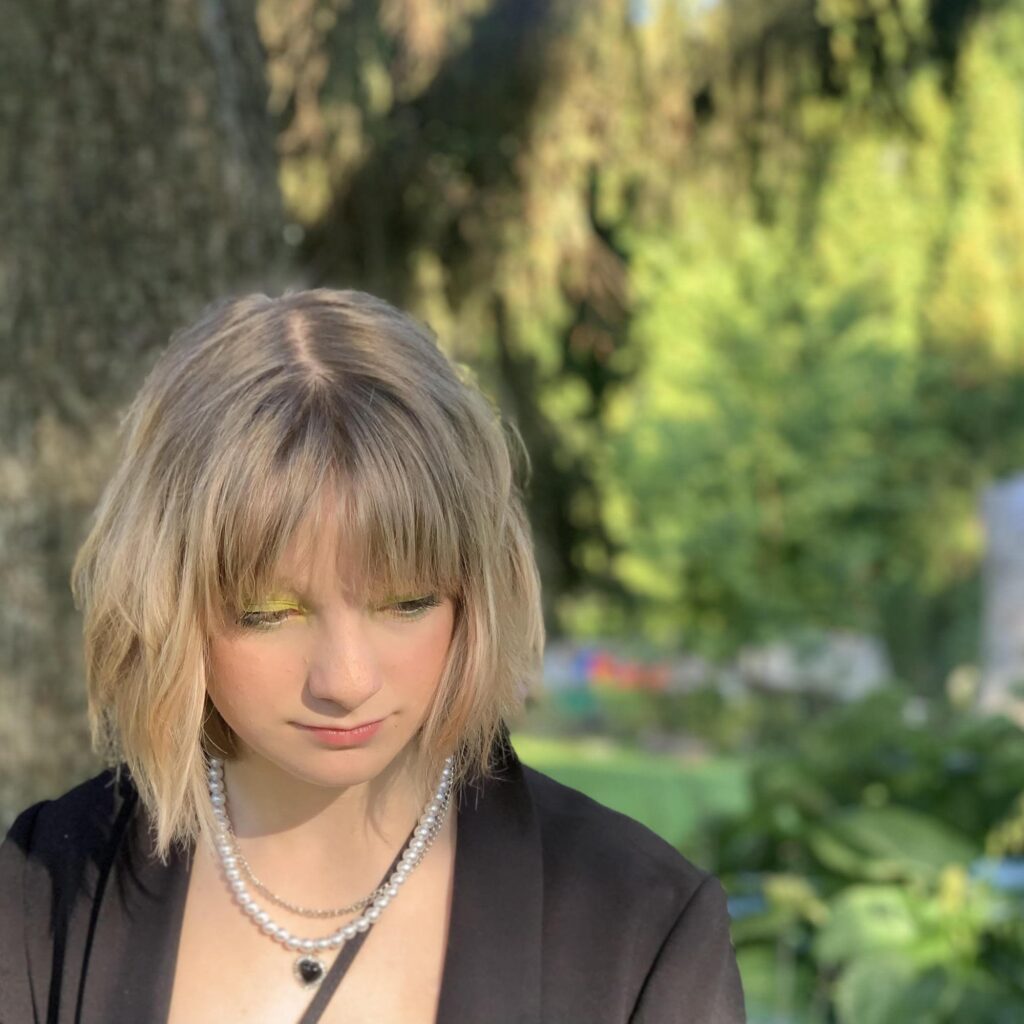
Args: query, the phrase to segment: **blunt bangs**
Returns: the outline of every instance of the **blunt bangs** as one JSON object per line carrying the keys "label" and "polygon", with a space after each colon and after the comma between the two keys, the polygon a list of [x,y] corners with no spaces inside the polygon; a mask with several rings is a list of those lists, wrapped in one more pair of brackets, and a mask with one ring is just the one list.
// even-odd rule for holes
{"label": "blunt bangs", "polygon": [[311,567],[319,556],[313,545],[324,525],[337,532],[338,579],[353,599],[372,604],[399,595],[437,591],[458,601],[463,567],[472,562],[464,525],[455,511],[465,496],[452,475],[436,469],[443,454],[399,438],[405,424],[381,422],[388,403],[346,398],[345,410],[358,429],[346,429],[322,393],[274,402],[274,413],[244,429],[251,442],[247,459],[237,460],[236,438],[225,438],[224,449],[216,453],[209,489],[196,501],[196,519],[184,537],[186,545],[196,538],[197,593],[201,596],[202,619],[213,629],[226,613],[280,587],[279,569],[287,548],[293,546],[300,564]]}

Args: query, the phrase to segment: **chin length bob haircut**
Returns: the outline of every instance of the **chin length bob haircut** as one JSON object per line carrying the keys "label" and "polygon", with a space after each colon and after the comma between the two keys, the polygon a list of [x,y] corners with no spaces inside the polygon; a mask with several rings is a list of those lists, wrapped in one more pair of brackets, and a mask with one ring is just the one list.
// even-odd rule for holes
{"label": "chin length bob haircut", "polygon": [[206,785],[206,754],[236,755],[235,737],[207,697],[207,640],[226,617],[272,585],[276,566],[302,522],[336,521],[346,558],[346,584],[368,599],[397,593],[437,591],[453,598],[455,618],[447,662],[417,742],[421,778],[429,785],[448,754],[456,754],[456,782],[485,771],[497,735],[539,674],[544,640],[537,569],[516,473],[526,454],[477,388],[460,377],[428,328],[384,301],[359,291],[316,289],[270,298],[259,293],[216,303],[175,336],[141,387],[123,422],[121,455],[72,570],[72,589],[83,616],[90,722],[94,747],[114,767],[126,763],[153,823],[156,852],[165,859],[173,841],[187,843],[214,832]]}

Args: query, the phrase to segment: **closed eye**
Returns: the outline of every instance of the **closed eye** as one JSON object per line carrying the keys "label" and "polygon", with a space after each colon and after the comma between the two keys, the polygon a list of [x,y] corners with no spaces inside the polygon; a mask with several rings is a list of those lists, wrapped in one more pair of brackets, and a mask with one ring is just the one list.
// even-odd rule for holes
{"label": "closed eye", "polygon": [[[303,609],[296,605],[287,605],[271,602],[270,606],[264,609],[253,608],[245,611],[236,619],[239,626],[247,629],[269,629],[294,615],[303,615]],[[441,601],[439,594],[433,593],[424,596],[394,601],[378,607],[377,611],[395,618],[406,620],[419,618],[431,608],[439,605]]]}
{"label": "closed eye", "polygon": [[302,614],[302,610],[299,606],[295,605],[272,602],[270,606],[264,609],[250,609],[243,612],[237,620],[239,626],[252,629],[269,628],[293,615]]}
{"label": "closed eye", "polygon": [[239,625],[248,629],[265,629],[278,623],[284,622],[288,616],[299,609],[295,608],[281,608],[275,611],[245,611],[239,617]]}

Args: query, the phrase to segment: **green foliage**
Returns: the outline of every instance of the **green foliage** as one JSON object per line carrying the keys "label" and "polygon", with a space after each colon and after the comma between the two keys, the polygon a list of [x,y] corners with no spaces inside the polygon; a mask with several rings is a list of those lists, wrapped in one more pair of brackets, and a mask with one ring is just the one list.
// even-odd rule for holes
{"label": "green foliage", "polygon": [[[605,407],[606,445],[592,455],[605,527],[616,549],[611,572],[631,598],[625,620],[587,593],[565,600],[562,611],[572,628],[600,633],[621,629],[716,654],[813,623],[900,634],[903,619],[926,625],[891,639],[904,674],[939,679],[966,652],[938,651],[937,631],[977,613],[968,599],[983,551],[976,502],[984,482],[1024,462],[1024,309],[1018,301],[1024,273],[1024,75],[1011,41],[1024,34],[1024,11],[1008,8],[989,14],[965,38],[952,95],[937,59],[927,59],[923,5],[818,4],[819,27],[828,31],[845,86],[835,96],[803,91],[786,106],[785,134],[757,149],[758,174],[708,127],[708,152],[678,184],[678,218],[657,227],[624,230],[634,301],[631,338],[638,370]],[[857,63],[878,61],[895,72],[885,80],[896,107],[866,103],[855,84]]]}
{"label": "green foliage", "polygon": [[808,835],[810,849],[821,864],[835,874],[878,881],[929,881],[947,865],[968,862],[980,853],[969,841],[926,815],[901,807],[852,807],[835,813]]}
{"label": "green foliage", "polygon": [[755,1021],[793,1010],[792,1020],[828,1020],[806,1010],[810,1006],[832,1007],[839,1024],[900,1024],[904,1021],[1000,1023],[1024,1012],[1024,933],[1016,923],[1024,908],[1014,895],[996,892],[968,870],[1024,783],[1024,757],[1018,728],[1004,720],[965,720],[942,708],[923,709],[892,690],[844,708],[836,708],[807,723],[788,745],[753,755],[750,775],[753,813],[721,828],[718,838],[718,865],[738,894],[756,877],[764,907],[733,925],[742,961],[762,964],[773,958],[786,961],[802,1004],[793,1003],[756,971],[746,980]]}
{"label": "green foliage", "polygon": [[[844,817],[857,807],[860,813],[896,808],[926,816],[952,832],[969,838],[979,854],[985,837],[1002,819],[1024,787],[1024,749],[1018,728],[1004,719],[966,718],[941,706],[931,706],[926,717],[914,718],[916,707],[899,691],[884,691],[854,704],[823,712],[791,734],[788,742],[764,749],[755,756],[753,814],[742,826],[722,833],[719,864],[731,871],[759,870],[819,874],[825,867],[810,843],[823,827],[839,838]],[[913,824],[904,824],[904,841],[913,842]]]}
{"label": "green foliage", "polygon": [[971,881],[961,866],[949,866],[934,887],[902,889],[892,885],[849,887],[832,901],[827,922],[814,941],[814,956],[821,967],[837,971],[834,998],[839,1024],[894,1024],[898,1021],[954,1022],[968,1019],[977,1024],[991,1024],[1010,1020],[1024,1008],[1024,991],[987,969],[977,958],[986,935],[998,928],[1000,916],[1009,910],[1010,901]]}

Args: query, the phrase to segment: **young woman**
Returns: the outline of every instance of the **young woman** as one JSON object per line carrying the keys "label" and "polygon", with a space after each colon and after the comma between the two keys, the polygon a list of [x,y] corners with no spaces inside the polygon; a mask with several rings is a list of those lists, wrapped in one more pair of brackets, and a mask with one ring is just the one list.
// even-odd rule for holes
{"label": "young woman", "polygon": [[354,291],[315,290],[223,301],[178,335],[148,377],[124,421],[122,454],[74,568],[73,589],[84,612],[91,726],[109,769],[65,794],[23,811],[0,848],[0,1023],[231,1024],[242,1021],[359,1024],[737,1024],[745,1018],[722,887],[646,829],[519,763],[504,727],[539,671],[543,638],[536,567],[506,434],[488,402],[448,361],[426,327],[379,299]]}

